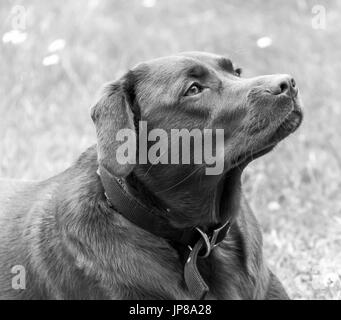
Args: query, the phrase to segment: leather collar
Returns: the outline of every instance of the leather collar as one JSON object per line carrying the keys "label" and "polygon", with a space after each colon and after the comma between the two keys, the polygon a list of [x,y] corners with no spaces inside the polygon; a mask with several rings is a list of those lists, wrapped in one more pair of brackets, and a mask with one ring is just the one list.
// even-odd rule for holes
{"label": "leather collar", "polygon": [[187,260],[184,267],[184,278],[189,291],[197,299],[203,299],[209,290],[207,285],[200,274],[197,268],[197,258],[202,259],[207,258],[215,247],[224,239],[230,228],[231,222],[227,219],[215,227],[209,229],[206,233],[197,226],[182,229],[176,228],[170,224],[169,219],[171,212],[146,205],[128,193],[116,177],[112,174],[105,167],[100,166],[98,172],[105,191],[105,195],[110,206],[131,222],[145,230],[157,236],[183,246],[187,249]]}

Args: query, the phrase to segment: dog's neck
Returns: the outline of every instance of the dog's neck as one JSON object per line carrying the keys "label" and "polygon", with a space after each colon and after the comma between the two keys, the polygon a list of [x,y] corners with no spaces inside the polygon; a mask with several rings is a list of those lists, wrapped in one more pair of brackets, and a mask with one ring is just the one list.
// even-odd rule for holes
{"label": "dog's neck", "polygon": [[241,177],[242,169],[236,168],[220,176],[195,176],[188,178],[185,182],[175,185],[171,176],[165,179],[167,183],[160,184],[152,182],[153,176],[149,171],[148,177],[143,171],[136,170],[125,179],[126,186],[131,194],[149,205],[164,209],[170,212],[171,222],[175,227],[185,227],[200,226],[204,228],[216,225],[226,218],[233,218],[237,213],[239,206],[241,191]]}

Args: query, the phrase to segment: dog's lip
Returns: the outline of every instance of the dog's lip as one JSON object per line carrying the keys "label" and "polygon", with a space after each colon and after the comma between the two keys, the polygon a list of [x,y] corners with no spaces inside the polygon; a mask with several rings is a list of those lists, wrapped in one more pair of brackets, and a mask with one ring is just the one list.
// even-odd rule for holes
{"label": "dog's lip", "polygon": [[297,99],[293,99],[293,107],[291,111],[285,116],[282,122],[281,122],[273,136],[264,144],[264,146],[256,150],[252,150],[247,152],[243,155],[239,156],[236,161],[233,162],[231,169],[241,165],[242,164],[246,164],[259,157],[267,153],[273,149],[277,144],[281,140],[296,130],[300,125],[302,121],[303,117],[303,113],[300,105]]}
{"label": "dog's lip", "polygon": [[275,133],[275,137],[276,135],[279,139],[283,135],[282,139],[283,138],[284,138],[289,134],[294,132],[300,125],[303,119],[303,113],[300,105],[296,99],[294,99],[293,102],[293,107],[291,111],[287,114],[279,125]]}

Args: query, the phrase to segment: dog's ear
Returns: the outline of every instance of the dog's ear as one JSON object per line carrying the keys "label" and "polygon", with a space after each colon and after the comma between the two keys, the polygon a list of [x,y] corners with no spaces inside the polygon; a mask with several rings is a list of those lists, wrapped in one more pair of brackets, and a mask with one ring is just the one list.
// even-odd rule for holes
{"label": "dog's ear", "polygon": [[117,133],[122,129],[129,129],[135,136],[135,142],[136,140],[136,132],[134,122],[134,115],[132,111],[133,98],[127,87],[127,80],[125,77],[114,82],[108,84],[104,87],[103,92],[99,100],[91,109],[91,117],[96,127],[97,139],[98,162],[113,174],[119,177],[125,177],[131,172],[134,166],[134,159],[124,164],[117,159],[117,149],[122,143],[122,141],[117,141]]}

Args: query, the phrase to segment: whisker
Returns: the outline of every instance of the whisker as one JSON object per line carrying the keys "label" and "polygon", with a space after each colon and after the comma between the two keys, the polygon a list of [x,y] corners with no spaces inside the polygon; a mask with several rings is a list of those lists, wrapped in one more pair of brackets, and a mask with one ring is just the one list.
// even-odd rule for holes
{"label": "whisker", "polygon": [[203,167],[200,166],[196,168],[189,174],[183,179],[181,181],[166,189],[158,192],[154,192],[157,194],[165,192],[170,190],[174,188],[185,181],[200,169]]}

